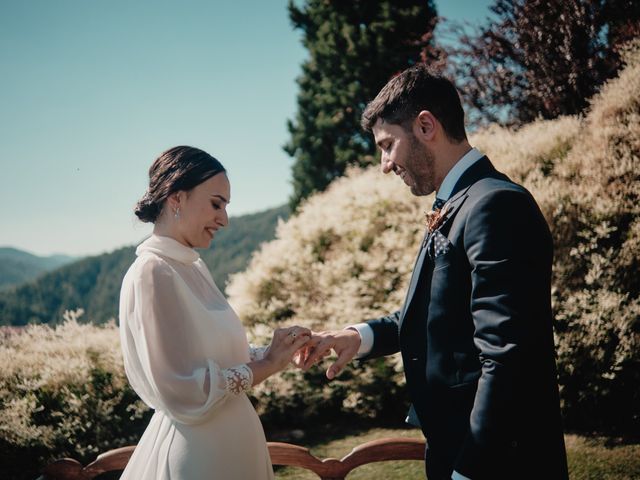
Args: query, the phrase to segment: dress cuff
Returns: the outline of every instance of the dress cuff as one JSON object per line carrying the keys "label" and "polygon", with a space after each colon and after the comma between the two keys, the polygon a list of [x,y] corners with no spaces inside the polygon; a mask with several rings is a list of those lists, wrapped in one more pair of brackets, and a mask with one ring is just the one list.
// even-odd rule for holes
{"label": "dress cuff", "polygon": [[360,346],[356,354],[355,358],[361,358],[369,354],[373,348],[374,338],[373,330],[368,324],[364,323],[359,323],[345,328],[355,330],[359,333],[361,340]]}
{"label": "dress cuff", "polygon": [[244,364],[221,370],[222,375],[225,381],[225,390],[234,395],[238,395],[251,389],[253,382],[253,371],[245,364]]}

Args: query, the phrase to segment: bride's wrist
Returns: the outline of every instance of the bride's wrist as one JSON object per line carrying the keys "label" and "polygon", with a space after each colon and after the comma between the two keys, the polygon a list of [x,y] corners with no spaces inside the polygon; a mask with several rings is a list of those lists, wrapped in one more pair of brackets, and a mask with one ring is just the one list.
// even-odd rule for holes
{"label": "bride's wrist", "polygon": [[277,363],[272,359],[268,357],[266,357],[259,361],[264,365],[264,366],[269,376],[270,376],[278,372],[279,370]]}
{"label": "bride's wrist", "polygon": [[278,372],[277,364],[272,360],[268,358],[263,359],[254,361],[249,363],[248,365],[251,369],[253,373],[254,379],[253,385],[260,383],[270,376],[277,372]]}

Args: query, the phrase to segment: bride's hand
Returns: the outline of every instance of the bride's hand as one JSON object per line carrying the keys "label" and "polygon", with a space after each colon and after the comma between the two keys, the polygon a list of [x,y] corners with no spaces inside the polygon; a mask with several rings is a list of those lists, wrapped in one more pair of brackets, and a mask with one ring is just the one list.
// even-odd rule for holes
{"label": "bride's hand", "polygon": [[292,327],[275,329],[272,340],[266,353],[264,359],[273,365],[274,371],[279,371],[285,368],[296,354],[301,350],[311,337],[311,331],[303,327],[296,326]]}
{"label": "bride's hand", "polygon": [[[291,363],[296,367],[300,369],[306,369],[305,364],[310,356],[314,351],[314,348],[311,346],[319,335],[315,332],[311,332],[310,340],[303,346],[299,350],[294,353]],[[331,355],[331,349],[327,349],[326,351],[322,353],[321,358]]]}

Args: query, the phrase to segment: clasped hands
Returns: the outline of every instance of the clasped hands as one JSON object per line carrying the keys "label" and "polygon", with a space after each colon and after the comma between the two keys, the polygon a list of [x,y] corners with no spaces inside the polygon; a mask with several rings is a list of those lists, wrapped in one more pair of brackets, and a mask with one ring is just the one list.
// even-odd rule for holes
{"label": "clasped hands", "polygon": [[269,361],[273,371],[278,371],[285,367],[290,361],[296,367],[306,371],[334,351],[338,358],[327,368],[326,375],[329,380],[333,379],[356,354],[360,346],[361,340],[359,333],[353,329],[349,329],[333,331],[315,332],[303,327],[296,326],[284,328],[279,328],[274,331],[273,338],[264,358]]}
{"label": "clasped hands", "polygon": [[301,348],[297,350],[293,357],[292,362],[295,366],[305,371],[309,370],[312,366],[319,362],[333,351],[337,355],[337,359],[329,366],[326,372],[327,379],[331,380],[337,376],[347,363],[353,359],[357,352],[360,346],[361,340],[359,333],[353,329],[347,329],[343,330],[318,332],[311,332],[309,339]]}

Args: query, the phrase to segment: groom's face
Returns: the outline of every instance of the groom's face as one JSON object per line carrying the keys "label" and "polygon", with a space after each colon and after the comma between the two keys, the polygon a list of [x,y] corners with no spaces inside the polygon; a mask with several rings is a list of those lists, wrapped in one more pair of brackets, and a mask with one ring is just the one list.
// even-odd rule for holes
{"label": "groom's face", "polygon": [[402,126],[386,123],[379,118],[372,129],[376,143],[381,151],[381,165],[383,173],[393,172],[402,178],[406,185],[410,187],[412,193],[417,196],[428,195],[435,190],[435,157],[432,151],[425,145],[421,143],[411,130],[406,129]]}

